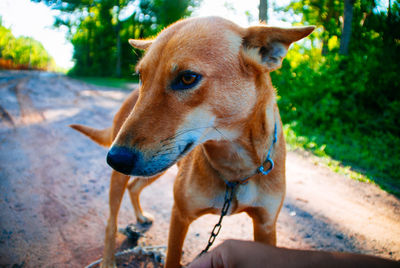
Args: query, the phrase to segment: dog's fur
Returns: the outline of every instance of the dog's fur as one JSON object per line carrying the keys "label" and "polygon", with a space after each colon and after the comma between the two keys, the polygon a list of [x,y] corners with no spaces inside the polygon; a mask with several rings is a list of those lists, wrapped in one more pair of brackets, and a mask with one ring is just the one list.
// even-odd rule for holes
{"label": "dog's fur", "polygon": [[[142,211],[139,201],[139,195],[142,189],[161,176],[162,172],[178,161],[179,170],[174,186],[174,197],[169,234],[166,267],[179,267],[182,247],[186,233],[191,222],[205,213],[220,214],[225,192],[225,181],[237,181],[252,175],[248,183],[239,185],[228,214],[246,212],[253,220],[255,240],[272,245],[276,243],[276,220],[285,195],[285,144],[280,117],[276,101],[276,94],[271,83],[269,72],[279,68],[290,44],[307,36],[313,31],[314,27],[302,27],[286,29],[262,25],[246,28],[242,28],[222,18],[210,17],[183,20],[168,27],[153,40],[129,40],[133,47],[148,50],[137,68],[141,75],[140,89],[131,93],[115,117],[111,129],[97,130],[79,125],[71,125],[100,144],[111,147],[107,160],[117,171],[112,171],[109,201],[110,213],[106,229],[104,255],[102,267],[113,267],[118,212],[124,191],[128,188],[138,222],[142,223],[152,221],[151,217]],[[171,85],[187,69],[201,75],[199,82],[192,89],[174,90]],[[270,146],[275,167],[268,175],[254,174],[258,167],[263,164]],[[276,144],[272,144],[275,123],[278,137]],[[139,177],[128,183],[130,175]],[[270,168],[267,162],[265,169]]]}

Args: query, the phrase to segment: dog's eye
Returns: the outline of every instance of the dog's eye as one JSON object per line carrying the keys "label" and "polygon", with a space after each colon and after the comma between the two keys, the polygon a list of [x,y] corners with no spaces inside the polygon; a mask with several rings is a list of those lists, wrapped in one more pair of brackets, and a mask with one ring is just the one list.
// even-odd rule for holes
{"label": "dog's eye", "polygon": [[173,82],[172,81],[171,88],[174,90],[182,90],[191,88],[198,84],[198,83],[201,79],[202,76],[201,75],[191,71],[185,71],[181,73],[180,73]]}
{"label": "dog's eye", "polygon": [[197,75],[193,74],[184,74],[181,78],[182,83],[186,85],[190,85],[194,83],[197,77]]}

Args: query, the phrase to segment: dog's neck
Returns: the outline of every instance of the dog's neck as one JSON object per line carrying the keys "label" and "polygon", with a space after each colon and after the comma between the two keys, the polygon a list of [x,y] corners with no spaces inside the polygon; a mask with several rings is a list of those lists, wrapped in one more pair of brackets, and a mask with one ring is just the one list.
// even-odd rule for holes
{"label": "dog's neck", "polygon": [[[280,118],[275,95],[269,78],[267,84],[261,92],[259,89],[259,95],[253,110],[246,119],[240,125],[240,136],[231,141],[227,140],[209,141],[202,145],[203,150],[209,163],[225,181],[239,181],[254,174],[258,167],[264,163],[268,151],[272,144],[273,140],[275,124],[279,127]],[[272,148],[272,156],[274,153],[274,148]]]}

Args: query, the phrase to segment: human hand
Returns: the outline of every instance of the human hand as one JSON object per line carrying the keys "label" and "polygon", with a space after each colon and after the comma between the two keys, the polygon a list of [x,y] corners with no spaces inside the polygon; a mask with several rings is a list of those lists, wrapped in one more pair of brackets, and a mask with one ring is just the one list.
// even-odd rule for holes
{"label": "human hand", "polygon": [[270,246],[255,242],[236,240],[227,240],[211,251],[196,259],[187,267],[190,268],[206,268],[239,267],[243,268],[252,267],[274,267],[274,261],[271,261],[277,251],[275,247]]}
{"label": "human hand", "polygon": [[280,248],[267,245],[255,242],[235,240],[227,240],[214,249],[195,260],[189,264],[188,268],[222,268],[226,267],[233,268],[237,267],[242,268],[255,268],[260,267],[267,268],[271,267],[276,268],[312,267],[337,268],[337,267],[346,268],[360,267],[367,268],[391,268],[400,267],[400,262],[372,256],[351,253],[335,252],[315,251],[294,249]]}

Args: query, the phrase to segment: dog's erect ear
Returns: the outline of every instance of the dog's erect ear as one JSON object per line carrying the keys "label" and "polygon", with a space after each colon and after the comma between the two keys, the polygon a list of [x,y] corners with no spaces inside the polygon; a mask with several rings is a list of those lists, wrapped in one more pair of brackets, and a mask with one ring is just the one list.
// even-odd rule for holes
{"label": "dog's erect ear", "polygon": [[275,70],[281,67],[282,61],[286,54],[291,43],[299,40],[309,35],[315,28],[314,26],[297,27],[289,28],[284,28],[265,26],[254,26],[248,28],[243,40],[244,53],[251,61],[255,61],[265,67],[269,71]]}
{"label": "dog's erect ear", "polygon": [[129,39],[129,44],[133,47],[139,49],[145,50],[152,44],[153,40],[145,40],[133,39]]}

